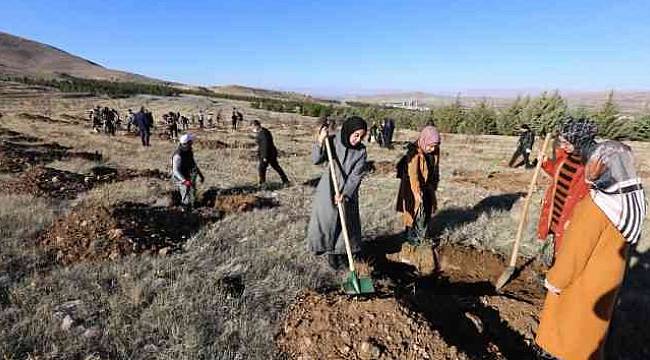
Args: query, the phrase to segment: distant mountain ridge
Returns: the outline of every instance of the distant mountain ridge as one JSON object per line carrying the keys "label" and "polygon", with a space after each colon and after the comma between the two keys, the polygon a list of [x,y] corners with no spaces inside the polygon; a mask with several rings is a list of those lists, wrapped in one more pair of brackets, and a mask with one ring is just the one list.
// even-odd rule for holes
{"label": "distant mountain ridge", "polygon": [[0,74],[11,76],[22,76],[46,78],[56,78],[65,74],[75,77],[98,80],[123,81],[154,83],[163,83],[164,81],[137,74],[106,68],[94,62],[69,53],[56,47],[6,33],[0,31]]}

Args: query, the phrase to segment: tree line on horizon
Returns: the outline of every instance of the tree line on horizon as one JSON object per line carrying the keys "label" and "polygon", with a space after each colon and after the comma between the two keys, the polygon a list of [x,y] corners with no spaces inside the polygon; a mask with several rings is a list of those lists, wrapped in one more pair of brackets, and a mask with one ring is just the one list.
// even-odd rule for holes
{"label": "tree line on horizon", "polygon": [[145,94],[161,96],[177,96],[187,94],[249,102],[252,108],[278,112],[292,113],[320,118],[330,116],[341,118],[352,115],[359,115],[371,123],[378,123],[388,118],[393,119],[399,127],[415,129],[419,129],[427,124],[435,124],[441,132],[475,135],[514,135],[521,125],[527,124],[539,134],[553,131],[567,115],[582,118],[590,118],[598,124],[600,137],[618,140],[650,141],[650,111],[632,116],[622,114],[614,99],[614,92],[610,92],[601,106],[593,111],[582,107],[570,108],[566,100],[557,92],[545,92],[536,97],[517,97],[508,107],[498,108],[486,99],[469,106],[463,105],[459,96],[449,104],[435,107],[427,111],[422,111],[388,107],[360,102],[347,102],[345,106],[334,102],[322,102],[311,100],[289,100],[251,96],[217,93],[207,88],[191,89],[181,89],[165,84],[150,84],[146,83],[85,79],[65,75],[59,79],[43,79],[24,77],[4,77],[3,80],[56,88],[63,92],[85,93],[98,96],[103,95],[116,98]]}
{"label": "tree line on horizon", "polygon": [[435,107],[427,111],[422,111],[388,107],[360,102],[346,102],[347,106],[337,106],[318,104],[302,104],[277,100],[257,100],[251,103],[252,107],[273,111],[298,113],[302,115],[319,117],[330,116],[341,118],[352,115],[358,115],[372,123],[378,123],[387,118],[394,119],[398,126],[417,130],[428,124],[434,124],[442,132],[475,135],[515,135],[518,129],[525,123],[539,134],[543,134],[554,131],[567,116],[592,119],[598,124],[599,136],[610,139],[640,141],[650,141],[650,112],[633,116],[623,115],[615,101],[613,91],[609,93],[603,104],[595,110],[589,110],[583,107],[570,108],[559,91],[543,93],[536,97],[517,97],[508,107],[498,108],[487,100],[480,101],[471,106],[462,105],[460,96],[449,104]]}

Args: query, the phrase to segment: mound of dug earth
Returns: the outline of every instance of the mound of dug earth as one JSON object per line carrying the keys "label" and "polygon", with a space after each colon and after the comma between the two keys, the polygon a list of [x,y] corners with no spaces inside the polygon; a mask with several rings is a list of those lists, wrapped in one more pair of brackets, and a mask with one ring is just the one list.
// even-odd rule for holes
{"label": "mound of dug earth", "polygon": [[214,208],[225,213],[232,213],[252,211],[254,209],[269,208],[277,206],[277,204],[273,199],[261,197],[250,194],[235,194],[233,195],[221,195],[216,197],[214,201]]}
{"label": "mound of dug earth", "polygon": [[[488,172],[455,170],[453,174],[452,180],[459,183],[469,184],[481,187],[488,190],[494,190],[506,192],[515,192],[524,191],[529,187],[532,176],[532,170],[523,172],[519,171],[505,171],[507,172],[494,171]],[[544,176],[540,176],[537,181],[537,187],[544,188],[548,183],[548,177]]]}
{"label": "mound of dug earth", "polygon": [[15,176],[14,178],[8,181],[0,183],[0,188],[3,192],[10,193],[18,193],[31,194],[37,196],[48,197],[62,199],[73,199],[80,193],[89,190],[92,184],[87,181],[83,175],[75,173],[39,166]]}
{"label": "mound of dug earth", "polygon": [[[66,147],[56,143],[47,143],[37,144],[32,142],[28,144],[0,139],[0,172],[5,172],[14,173],[23,171],[30,166],[46,164],[56,160],[63,160],[71,158],[78,158],[91,161],[98,161],[102,159],[102,155],[98,153],[82,152],[72,152],[70,147]],[[30,140],[29,136],[25,135],[16,135],[27,139]]]}
{"label": "mound of dug earth", "polygon": [[[280,349],[294,358],[301,359],[343,358],[354,359],[535,359],[534,337],[545,293],[539,279],[544,270],[537,262],[527,263],[523,268],[501,292],[496,291],[493,284],[506,267],[506,261],[492,252],[448,244],[438,247],[435,253],[431,245],[414,246],[403,244],[396,249],[389,249],[387,245],[376,246],[370,255],[370,269],[377,293],[367,298],[357,300],[334,293],[322,295],[311,292],[299,298],[289,311],[285,325],[277,338]],[[390,253],[380,253],[380,249],[388,249]]]}
{"label": "mound of dug earth", "polygon": [[159,254],[163,255],[179,249],[189,237],[198,231],[205,223],[218,220],[216,214],[185,212],[180,209],[136,203],[126,202],[111,208],[96,206],[85,206],[76,209],[55,221],[51,228],[41,235],[39,240],[40,244],[53,253],[57,261],[66,264],[77,262],[114,259],[134,253]]}
{"label": "mound of dug earth", "polygon": [[195,146],[199,148],[208,149],[224,149],[228,148],[241,149],[247,149],[254,148],[256,145],[253,143],[236,140],[232,143],[227,143],[216,139],[212,139],[198,138],[195,142]]}
{"label": "mound of dug earth", "polygon": [[465,355],[446,343],[435,330],[431,329],[424,318],[403,306],[395,298],[354,299],[344,295],[334,294],[323,295],[313,292],[307,292],[299,297],[289,310],[283,327],[277,338],[277,344],[281,351],[296,359],[333,359],[337,358],[350,359],[468,359]]}
{"label": "mound of dug earth", "polygon": [[91,172],[88,177],[94,182],[115,182],[124,181],[136,178],[154,178],[164,180],[169,179],[170,175],[157,169],[138,170],[127,168],[117,168],[105,166],[96,166],[91,169]]}

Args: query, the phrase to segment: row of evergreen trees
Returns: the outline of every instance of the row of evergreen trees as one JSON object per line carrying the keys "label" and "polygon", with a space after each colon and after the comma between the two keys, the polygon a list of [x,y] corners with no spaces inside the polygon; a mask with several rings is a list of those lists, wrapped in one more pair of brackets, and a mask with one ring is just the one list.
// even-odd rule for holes
{"label": "row of evergreen trees", "polygon": [[558,92],[546,92],[537,97],[519,97],[511,104],[504,108],[497,108],[486,100],[478,102],[472,106],[464,106],[458,98],[450,104],[434,108],[429,111],[418,111],[402,109],[386,108],[375,106],[352,107],[336,110],[343,116],[354,114],[362,116],[372,122],[379,121],[387,117],[395,119],[400,126],[417,129],[428,123],[434,123],[442,132],[470,134],[514,135],[515,131],[523,124],[528,124],[540,135],[555,129],[567,115],[583,118],[590,118],[598,124],[599,136],[610,139],[627,140],[650,141],[650,113],[633,116],[623,116],[613,98],[613,92],[610,92],[607,98],[600,108],[590,111],[584,108],[571,109]]}
{"label": "row of evergreen trees", "polygon": [[148,94],[162,96],[176,96],[182,91],[173,87],[163,84],[132,82],[121,82],[105,80],[85,79],[62,74],[62,78],[50,79],[23,77],[13,77],[5,78],[5,80],[20,82],[25,84],[50,87],[58,89],[63,92],[84,93],[97,96],[104,95],[115,98],[133,96],[139,94]]}
{"label": "row of evergreen trees", "polygon": [[352,115],[358,115],[371,122],[379,122],[386,118],[393,118],[400,127],[416,129],[433,122],[442,132],[481,135],[513,135],[522,124],[529,124],[539,135],[555,129],[567,115],[590,118],[598,124],[600,136],[612,139],[650,141],[650,113],[633,116],[623,116],[613,98],[613,92],[609,93],[607,98],[600,108],[590,111],[584,108],[571,109],[564,98],[557,92],[545,92],[536,97],[519,97],[506,108],[498,108],[486,100],[481,101],[471,106],[462,105],[460,97],[448,105],[436,107],[429,111],[420,111],[386,107],[360,102],[348,102],[346,106],[335,106],[331,104],[312,103],[271,99],[256,99],[250,102],[252,107],[271,111],[297,113],[302,115],[319,117],[330,116],[341,118]]}

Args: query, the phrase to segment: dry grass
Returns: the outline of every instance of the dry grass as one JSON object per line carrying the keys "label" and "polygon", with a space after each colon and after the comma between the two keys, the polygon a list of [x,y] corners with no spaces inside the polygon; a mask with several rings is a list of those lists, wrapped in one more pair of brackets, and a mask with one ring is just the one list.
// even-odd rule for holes
{"label": "dry grass", "polygon": [[[255,359],[279,356],[272,340],[286,308],[302,289],[332,286],[337,280],[322,260],[307,253],[303,242],[314,188],[302,184],[320,176],[323,170],[310,164],[311,134],[316,119],[245,109],[246,119],[260,119],[272,132],[280,150],[298,156],[280,157],[280,162],[295,185],[284,189],[256,190],[256,163],[251,157],[255,150],[242,147],[196,150],[197,161],[207,177],[200,191],[247,192],[276,200],[281,206],[231,215],[203,227],[184,244],[182,252],[167,256],[132,256],[113,261],[56,266],[33,244],[34,235],[52,222],[57,215],[82,203],[105,207],[127,201],[164,205],[167,191],[173,189],[170,181],[139,179],[98,186],[73,201],[57,203],[28,196],[0,195],[0,221],[1,253],[0,272],[0,355],[10,358],[193,359],[198,358]],[[508,254],[516,228],[517,196],[511,192],[455,181],[453,173],[498,171],[522,177],[523,170],[511,170],[504,167],[517,139],[509,137],[475,137],[444,135],[437,227],[440,238],[445,242],[466,244]],[[123,110],[144,105],[152,109],[156,118],[165,111],[196,112],[200,109],[222,109],[227,120],[231,107],[245,104],[190,96],[168,99],[145,96],[118,100],[49,98],[1,99],[4,115],[1,126],[84,151],[103,153],[103,163],[137,169],[169,170],[169,158],[176,145],[153,137],[153,148],[142,149],[136,137],[121,136],[110,138],[92,133],[87,124],[48,123],[18,118],[19,113],[47,114],[53,118],[64,119],[63,114],[86,118],[85,111],[98,103]],[[398,183],[393,174],[373,173],[364,180],[361,189],[361,211],[365,240],[400,232],[402,224],[393,209]],[[249,131],[232,132],[222,129],[199,132],[199,137],[231,144],[253,142]],[[373,144],[368,149],[370,160],[397,162],[403,151],[380,149]],[[534,239],[534,221],[529,223],[522,251],[524,257],[534,256],[541,245]],[[95,162],[62,160],[47,165],[75,172],[86,172]],[[641,170],[650,175],[650,144],[633,144]],[[397,141],[414,140],[415,132],[398,131]],[[541,190],[535,196],[531,219],[538,215]],[[67,314],[75,321],[69,330],[60,329]],[[635,299],[649,299],[647,291],[636,289]],[[644,252],[649,245],[646,236],[638,248]],[[277,175],[270,169],[269,181],[279,182]]]}

